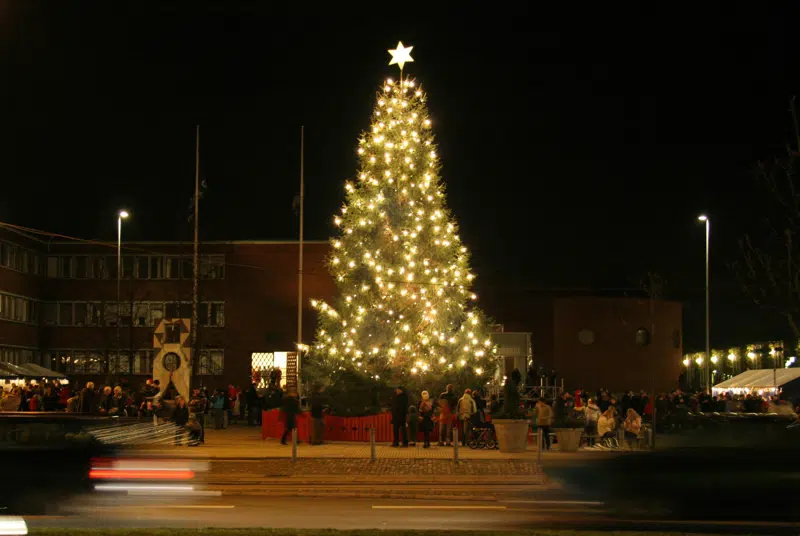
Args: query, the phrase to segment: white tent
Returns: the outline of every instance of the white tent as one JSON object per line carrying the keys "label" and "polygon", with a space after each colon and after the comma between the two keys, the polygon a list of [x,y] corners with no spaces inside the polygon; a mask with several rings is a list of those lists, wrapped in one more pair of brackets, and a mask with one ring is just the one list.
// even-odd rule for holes
{"label": "white tent", "polygon": [[739,393],[760,392],[774,392],[779,388],[795,380],[800,379],[800,368],[783,368],[781,369],[759,369],[746,371],[732,378],[713,386],[712,391],[714,394],[727,392]]}

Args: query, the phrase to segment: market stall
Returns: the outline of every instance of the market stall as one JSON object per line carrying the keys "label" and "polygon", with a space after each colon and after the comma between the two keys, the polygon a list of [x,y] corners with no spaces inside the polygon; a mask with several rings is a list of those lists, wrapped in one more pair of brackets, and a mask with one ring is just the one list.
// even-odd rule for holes
{"label": "market stall", "polygon": [[782,369],[759,369],[749,370],[720,383],[712,387],[712,392],[716,395],[730,392],[735,395],[757,394],[766,397],[782,392],[787,395],[800,394],[800,368],[784,368]]}

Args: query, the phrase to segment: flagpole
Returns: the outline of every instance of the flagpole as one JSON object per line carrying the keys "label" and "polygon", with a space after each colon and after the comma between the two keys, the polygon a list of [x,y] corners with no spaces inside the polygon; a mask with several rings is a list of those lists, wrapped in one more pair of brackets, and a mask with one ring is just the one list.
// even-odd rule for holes
{"label": "flagpole", "polygon": [[303,346],[302,339],[302,322],[303,300],[303,259],[304,221],[304,126],[301,127],[300,163],[299,224],[299,247],[298,270],[298,299],[297,322],[297,370],[298,376],[297,381],[299,389],[299,376]]}
{"label": "flagpole", "polygon": [[[194,211],[193,215],[194,225],[193,264],[192,310],[192,314],[190,330],[191,344],[191,375],[189,383],[193,387],[198,368],[199,355],[198,351],[199,289],[199,189],[200,185],[199,176],[199,155],[200,127],[196,125],[195,181],[194,196]],[[185,395],[191,395],[191,392]]]}

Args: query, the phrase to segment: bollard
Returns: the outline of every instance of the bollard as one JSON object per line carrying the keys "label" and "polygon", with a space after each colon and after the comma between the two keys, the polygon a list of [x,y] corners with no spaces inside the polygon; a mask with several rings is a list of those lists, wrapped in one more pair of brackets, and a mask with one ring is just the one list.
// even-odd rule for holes
{"label": "bollard", "polygon": [[293,463],[297,461],[297,428],[293,428],[292,431],[292,461]]}
{"label": "bollard", "polygon": [[157,428],[158,424],[158,419],[156,415],[154,413],[153,418],[154,429],[155,428]]}
{"label": "bollard", "polygon": [[454,456],[454,462],[459,463],[459,433],[458,428],[454,426],[453,429],[453,434]]}
{"label": "bollard", "polygon": [[376,455],[375,432],[375,428],[371,426],[370,431],[370,449],[371,461],[374,462],[376,461]]}

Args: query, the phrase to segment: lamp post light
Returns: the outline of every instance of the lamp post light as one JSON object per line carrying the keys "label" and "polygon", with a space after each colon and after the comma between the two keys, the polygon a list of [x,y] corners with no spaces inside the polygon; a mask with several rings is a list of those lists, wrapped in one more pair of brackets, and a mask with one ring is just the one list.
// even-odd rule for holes
{"label": "lamp post light", "polygon": [[116,333],[116,363],[115,370],[119,373],[118,369],[120,353],[120,331],[121,309],[121,272],[122,268],[121,263],[121,248],[122,226],[122,220],[129,217],[129,213],[124,210],[120,210],[118,214],[118,221],[117,266],[117,310]]}
{"label": "lamp post light", "polygon": [[710,228],[710,218],[706,215],[699,215],[698,220],[705,223],[705,300],[706,304],[705,311],[705,326],[706,348],[706,389],[707,393],[711,394],[710,343],[710,303],[709,280],[710,279],[709,260]]}

